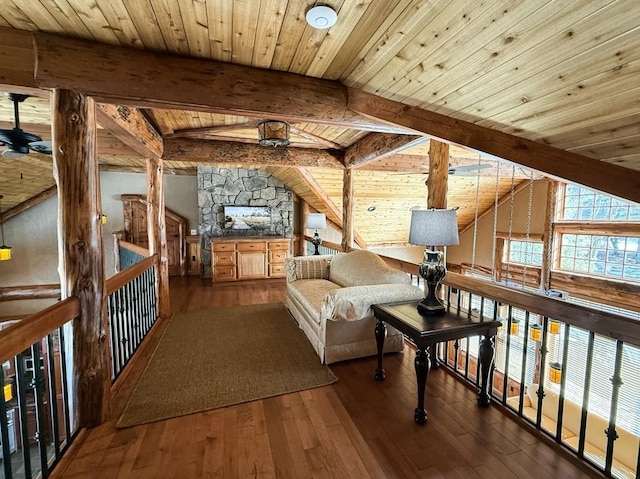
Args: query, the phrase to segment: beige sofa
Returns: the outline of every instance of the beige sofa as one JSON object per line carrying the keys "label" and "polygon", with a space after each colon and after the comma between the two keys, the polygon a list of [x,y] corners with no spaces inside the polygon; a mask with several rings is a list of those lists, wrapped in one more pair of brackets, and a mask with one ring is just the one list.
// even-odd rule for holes
{"label": "beige sofa", "polygon": [[[639,441],[639,437],[616,425],[616,431],[619,437],[614,442],[612,469],[613,477],[635,478]],[[609,421],[594,413],[588,412],[586,425],[584,455],[591,461],[604,467],[608,439],[605,432],[609,425]],[[562,428],[562,442],[577,451],[578,447],[582,411],[581,406],[565,398],[564,402]],[[557,426],[559,398],[558,394],[547,389],[543,400],[541,426],[545,430],[555,435]],[[526,389],[523,407],[523,415],[535,422],[537,417],[538,398],[536,393],[538,388],[538,384],[531,384]],[[508,398],[507,404],[517,411],[519,396]]]}
{"label": "beige sofa", "polygon": [[[390,267],[376,254],[364,249],[330,256],[305,256],[288,258],[285,263],[287,282],[286,305],[313,346],[322,361],[328,364],[339,361],[373,355],[377,352],[374,332],[375,322],[370,306],[373,304],[424,298],[422,289],[411,285],[410,275]],[[403,338],[401,333],[388,325],[384,351],[403,351]]]}

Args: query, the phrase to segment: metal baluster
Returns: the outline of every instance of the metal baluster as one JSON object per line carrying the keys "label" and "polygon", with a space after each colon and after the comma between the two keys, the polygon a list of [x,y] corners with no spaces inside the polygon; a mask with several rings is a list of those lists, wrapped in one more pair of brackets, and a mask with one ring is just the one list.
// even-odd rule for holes
{"label": "metal baluster", "polygon": [[117,376],[116,369],[117,371],[116,364],[117,343],[115,327],[115,315],[117,314],[117,310],[115,302],[115,296],[113,293],[107,297],[107,307],[109,322],[109,331],[111,347],[111,377],[113,382]]}
{"label": "metal baluster", "polygon": [[511,332],[511,328],[513,320],[513,309],[512,304],[508,306],[507,320],[506,341],[505,362],[503,384],[503,391],[502,400],[503,404],[506,404],[508,387],[509,374],[510,342]]}
{"label": "metal baluster", "polygon": [[31,478],[32,476],[29,442],[29,434],[27,414],[26,391],[27,384],[26,383],[24,361],[24,353],[20,353],[16,358],[16,379],[18,399],[19,408],[21,441],[22,449],[24,472],[24,477]]}
{"label": "metal baluster", "polygon": [[65,422],[65,438],[67,446],[69,445],[71,433],[69,403],[69,395],[67,386],[68,384],[67,363],[66,359],[65,340],[63,327],[58,328],[60,340],[60,353],[62,377],[63,410]]}
{"label": "metal baluster", "polygon": [[623,342],[617,339],[616,344],[616,350],[614,372],[613,376],[611,380],[613,386],[612,390],[611,407],[610,412],[609,425],[605,432],[608,439],[607,444],[605,467],[605,474],[609,476],[611,475],[611,468],[613,457],[614,443],[619,437],[616,431],[617,410],[619,399],[619,392],[623,382],[621,376],[622,355],[623,347]]}
{"label": "metal baluster", "polygon": [[122,329],[120,323],[120,319],[122,314],[121,295],[120,289],[112,293],[114,300],[114,315],[112,319],[112,324],[114,339],[114,349],[113,353],[114,361],[114,368],[115,372],[114,376],[114,380],[118,377],[122,369],[122,345],[121,341],[122,335]]}
{"label": "metal baluster", "polygon": [[[8,421],[6,405],[4,398],[4,388],[5,384],[4,379],[4,374],[0,373],[0,388],[3,392],[3,396],[0,400],[0,435],[2,442],[2,454],[4,473],[4,477],[8,479],[12,477],[12,466],[8,426]],[[15,415],[13,420],[15,421]],[[14,429],[15,427],[15,422],[14,423]]]}
{"label": "metal baluster", "polygon": [[42,355],[40,342],[36,342],[31,347],[34,370],[33,388],[35,396],[36,416],[36,441],[38,442],[42,475],[43,479],[48,478],[48,470],[46,444],[46,434],[47,430],[44,409],[45,379],[42,371],[40,367],[40,362]]}
{"label": "metal baluster", "polygon": [[466,348],[465,349],[465,370],[464,375],[467,380],[469,376],[469,366],[470,356],[469,352],[470,346],[469,348],[470,342],[470,338],[468,335],[465,340],[465,344]]}
{"label": "metal baluster", "polygon": [[139,287],[140,276],[135,277],[131,282],[132,304],[132,333],[133,339],[132,344],[133,354],[137,350],[141,340],[141,329],[140,325],[141,321],[140,306],[140,300]]}
{"label": "metal baluster", "polygon": [[580,433],[578,447],[578,456],[582,458],[584,457],[584,452],[586,432],[587,418],[588,410],[592,368],[595,332],[591,331],[589,333],[589,338],[587,350],[587,360],[585,374],[585,378],[581,419]]}
{"label": "metal baluster", "polygon": [[562,437],[562,425],[563,421],[564,405],[566,382],[566,367],[568,360],[569,337],[570,333],[570,325],[566,323],[564,329],[563,352],[561,374],[561,381],[559,398],[558,409],[558,417],[556,433],[556,441],[561,443]]}
{"label": "metal baluster", "polygon": [[454,344],[454,371],[458,372],[458,358],[460,345],[459,344],[459,339],[455,339]]}
{"label": "metal baluster", "polygon": [[[492,361],[490,374],[489,379],[488,389],[493,397],[493,387],[494,377],[496,369],[496,363],[495,356],[493,361]],[[493,306],[493,319],[494,321],[498,319],[498,304],[496,300],[492,300]],[[497,344],[495,342],[495,336],[494,338],[494,348],[497,348]]]}
{"label": "metal baluster", "polygon": [[127,333],[127,338],[128,340],[126,344],[127,348],[126,349],[127,353],[125,367],[128,363],[133,353],[133,346],[135,341],[133,327],[134,318],[133,309],[133,296],[132,292],[131,283],[126,283],[123,288],[125,292],[124,296],[126,304],[125,319],[125,326]]}
{"label": "metal baluster", "polygon": [[545,396],[544,387],[545,367],[547,352],[546,343],[547,345],[548,325],[548,318],[543,316],[543,323],[542,338],[540,344],[540,358],[539,381],[539,385],[537,393],[538,401],[536,420],[536,426],[539,430],[541,427],[543,400]]}
{"label": "metal baluster", "polygon": [[52,334],[48,334],[46,340],[47,340],[48,356],[47,367],[49,382],[49,402],[52,415],[53,441],[56,459],[60,459],[60,443],[58,409],[57,394],[56,396],[57,384],[55,374],[55,360]]}
{"label": "metal baluster", "polygon": [[149,270],[145,270],[140,277],[140,290],[141,318],[141,327],[143,341],[146,336],[149,330],[149,314],[147,297],[146,278],[148,271]]}
{"label": "metal baluster", "polygon": [[[475,384],[476,388],[480,388],[480,376],[481,378],[480,369],[480,363],[479,359],[480,355],[478,354],[478,357],[476,361],[476,365]],[[480,351],[480,344],[482,336],[483,335],[477,335],[476,339],[478,343],[477,348],[478,352]]]}
{"label": "metal baluster", "polygon": [[529,311],[525,311],[525,321],[523,335],[523,350],[521,368],[520,388],[519,397],[519,402],[518,413],[521,417],[523,413],[524,396],[526,387],[526,368],[527,364],[528,342],[530,315]]}

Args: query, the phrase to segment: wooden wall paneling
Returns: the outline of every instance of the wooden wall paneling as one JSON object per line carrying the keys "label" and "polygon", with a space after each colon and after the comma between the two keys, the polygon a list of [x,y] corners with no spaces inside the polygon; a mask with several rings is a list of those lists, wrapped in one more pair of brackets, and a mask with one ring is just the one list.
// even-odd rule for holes
{"label": "wooden wall paneling", "polygon": [[170,316],[169,282],[168,273],[168,259],[163,182],[163,169],[162,160],[155,158],[148,158],[147,163],[147,209],[149,251],[151,255],[158,254],[159,260],[156,272],[156,285],[157,311],[158,317],[164,319]]}
{"label": "wooden wall paneling", "polygon": [[111,378],[110,369],[109,328],[104,291],[104,257],[100,218],[101,208],[98,164],[96,154],[96,129],[95,106],[93,99],[77,93],[64,90],[54,90],[52,98],[53,112],[54,175],[58,189],[58,232],[59,266],[62,299],[77,295],[80,302],[80,315],[74,322],[74,373],[75,414],[80,427],[92,427],[101,424],[106,418],[109,411]]}
{"label": "wooden wall paneling", "polygon": [[274,70],[289,70],[297,49],[302,43],[302,38],[307,26],[305,15],[309,5],[299,2],[294,2],[288,1],[286,11],[281,30],[279,31],[276,46],[270,68]]}
{"label": "wooden wall paneling", "polygon": [[[243,6],[249,11],[242,26],[250,27],[255,33],[255,43],[250,46],[250,50],[246,52],[242,61],[245,61],[244,58],[251,57],[251,65],[255,67],[265,68],[269,68],[277,45],[278,37],[278,33],[282,27],[288,3],[287,0],[262,0],[260,4],[259,13],[255,6],[255,2],[248,0],[243,2]],[[234,47],[234,59],[238,60],[241,56]],[[234,33],[243,31],[234,29]],[[236,8],[237,2],[234,2],[234,9]]]}

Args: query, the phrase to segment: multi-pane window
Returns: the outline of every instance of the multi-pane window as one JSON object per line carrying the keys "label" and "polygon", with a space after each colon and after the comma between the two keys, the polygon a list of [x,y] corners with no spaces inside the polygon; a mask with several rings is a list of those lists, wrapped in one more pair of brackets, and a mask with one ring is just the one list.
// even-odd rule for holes
{"label": "multi-pane window", "polygon": [[556,219],[554,228],[557,233],[558,247],[558,256],[556,266],[558,270],[608,277],[640,282],[640,205],[575,185],[563,185],[559,192]]}
{"label": "multi-pane window", "polygon": [[541,266],[543,253],[543,244],[539,242],[528,241],[510,240],[505,248],[505,262],[523,264],[531,266]]}
{"label": "multi-pane window", "polygon": [[565,220],[594,221],[640,221],[640,205],[635,204],[615,198],[609,195],[603,193],[599,193],[577,185],[568,184],[565,188],[563,196],[563,204],[558,219]]}

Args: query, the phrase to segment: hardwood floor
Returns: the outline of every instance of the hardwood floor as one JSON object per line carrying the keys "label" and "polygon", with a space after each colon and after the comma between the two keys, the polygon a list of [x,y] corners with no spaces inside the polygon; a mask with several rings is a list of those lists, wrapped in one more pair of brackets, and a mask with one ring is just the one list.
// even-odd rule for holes
{"label": "hardwood floor", "polygon": [[[339,380],[333,385],[125,429],[116,429],[114,425],[164,326],[159,324],[128,375],[115,385],[112,420],[90,431],[73,457],[53,473],[56,478],[240,478],[244,477],[313,478],[561,478],[601,477],[574,465],[566,456],[549,446],[494,407],[483,409],[476,406],[475,393],[441,368],[430,372],[427,388],[428,423],[420,427],[413,422],[416,388],[412,349],[385,357],[386,380],[378,383],[373,379],[375,357],[330,365]],[[193,310],[207,307],[284,301],[284,282],[260,282],[222,286],[192,277],[171,279],[171,302],[173,311]]]}

